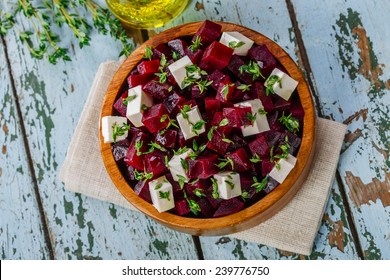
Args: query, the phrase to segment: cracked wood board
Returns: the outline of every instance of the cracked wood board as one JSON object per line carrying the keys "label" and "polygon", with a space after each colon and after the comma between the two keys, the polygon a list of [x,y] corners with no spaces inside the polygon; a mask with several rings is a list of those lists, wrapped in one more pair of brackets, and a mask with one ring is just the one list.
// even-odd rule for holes
{"label": "cracked wood board", "polygon": [[390,62],[388,47],[390,43],[390,30],[386,28],[390,11],[390,3],[374,1],[343,1],[321,2],[321,9],[317,8],[318,3],[312,2],[293,1],[298,20],[309,58],[323,114],[328,117],[348,124],[348,131],[338,169],[347,194],[365,259],[390,259],[390,124],[389,120],[390,106],[390,73],[388,69]]}
{"label": "cracked wood board", "polygon": [[[59,169],[64,159],[66,151],[96,71],[100,63],[110,59],[116,60],[121,48],[113,39],[93,33],[90,47],[79,49],[78,44],[70,35],[70,31],[65,28],[58,31],[62,41],[70,46],[70,55],[74,61],[65,64],[61,62],[54,66],[47,62],[33,59],[28,52],[26,46],[22,45],[14,32],[10,32],[6,38],[13,75],[25,125],[43,206],[48,225],[55,259],[197,259],[196,251],[191,236],[175,232],[157,224],[143,215],[103,202],[77,194],[66,192],[63,185],[58,178]],[[24,216],[15,217],[18,225],[33,218],[34,208]],[[17,235],[17,228],[9,226],[16,220],[9,221],[4,226],[10,228],[9,236]],[[6,197],[17,204],[22,197]],[[16,187],[21,188],[31,185],[31,181],[25,184],[20,183]],[[13,159],[12,165],[17,165],[17,159]],[[42,254],[39,255],[30,258],[40,258]],[[17,208],[9,211],[20,211]],[[16,248],[18,252],[23,248]]]}
{"label": "cracked wood board", "polygon": [[0,160],[0,259],[46,259],[50,258],[44,235],[37,203],[34,191],[34,187],[29,168],[20,127],[7,65],[3,46],[0,39],[0,61],[5,62],[0,65],[0,141],[1,149]]}
{"label": "cracked wood board", "polygon": [[[201,21],[206,19],[233,22],[256,30],[272,39],[285,49],[298,64],[302,68],[300,56],[295,40],[295,35],[285,1],[273,1],[271,6],[268,1],[199,1],[191,1],[183,14],[163,29],[180,24],[193,21]],[[358,258],[352,236],[349,229],[344,207],[342,203],[337,183],[335,181],[319,232],[311,255],[306,258],[313,259],[354,259]],[[304,256],[283,251],[270,247],[247,242],[227,237],[200,237],[203,252],[205,259],[292,259],[305,258]],[[155,34],[150,32],[149,36]]]}

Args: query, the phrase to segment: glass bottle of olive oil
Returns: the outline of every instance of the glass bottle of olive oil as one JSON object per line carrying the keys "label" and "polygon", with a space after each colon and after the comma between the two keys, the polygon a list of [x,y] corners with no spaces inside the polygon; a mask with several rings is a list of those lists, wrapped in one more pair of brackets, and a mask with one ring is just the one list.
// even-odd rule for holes
{"label": "glass bottle of olive oil", "polygon": [[127,23],[131,26],[137,28],[155,28],[160,27],[177,16],[183,11],[189,0],[106,0],[108,6],[115,16],[119,18],[122,21]]}

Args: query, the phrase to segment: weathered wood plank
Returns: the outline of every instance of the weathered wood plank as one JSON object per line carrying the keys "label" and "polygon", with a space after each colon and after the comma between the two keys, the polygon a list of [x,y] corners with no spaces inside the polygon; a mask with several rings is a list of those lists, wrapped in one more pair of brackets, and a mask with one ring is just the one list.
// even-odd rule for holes
{"label": "weathered wood plank", "polygon": [[365,258],[370,259],[390,259],[390,252],[390,128],[389,121],[390,105],[390,72],[388,68],[390,61],[388,49],[390,42],[390,31],[387,27],[389,22],[390,5],[388,1],[340,1],[322,2],[320,10],[315,2],[293,1],[312,69],[323,113],[325,115],[349,125],[344,151],[340,159],[339,170],[350,204]]}
{"label": "weathered wood plank", "polygon": [[[282,46],[301,67],[300,54],[295,41],[295,35],[285,1],[281,0],[269,2],[270,1],[208,1],[191,1],[184,13],[163,29],[179,24],[192,21],[200,21],[206,19],[233,22],[254,29],[270,38]],[[338,190],[337,182],[335,183],[325,213],[319,233],[314,245],[313,253],[307,258],[314,259],[357,259],[357,254],[345,215],[345,211]],[[304,258],[299,255],[281,251],[273,248],[224,237],[201,237],[202,250],[206,259],[291,259]]]}
{"label": "weathered wood plank", "polygon": [[50,258],[45,240],[32,181],[20,128],[19,121],[13,97],[13,93],[4,51],[4,47],[0,40],[0,60],[1,62],[0,69],[0,143],[1,147],[0,160],[0,259],[46,259]]}
{"label": "weathered wood plank", "polygon": [[[100,63],[110,59],[116,59],[121,47],[111,39],[93,33],[91,47],[79,49],[67,30],[63,29],[58,31],[64,42],[72,42],[71,55],[73,61],[69,63],[60,63],[54,66],[45,61],[37,61],[31,58],[25,46],[21,45],[15,33],[11,32],[6,38],[14,77],[30,146],[40,193],[47,219],[55,256],[58,259],[192,259],[197,257],[191,236],[172,231],[155,223],[144,216],[113,205],[76,194],[66,192],[58,179],[59,167],[64,159],[66,151],[96,71]],[[17,221],[23,223],[23,218]]]}

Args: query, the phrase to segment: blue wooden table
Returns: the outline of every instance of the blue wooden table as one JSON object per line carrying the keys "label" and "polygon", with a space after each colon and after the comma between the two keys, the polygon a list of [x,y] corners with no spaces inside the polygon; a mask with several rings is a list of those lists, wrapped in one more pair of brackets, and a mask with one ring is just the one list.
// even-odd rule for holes
{"label": "blue wooden table", "polygon": [[[117,59],[121,46],[110,38],[94,33],[90,47],[80,49],[65,29],[59,30],[61,37],[71,45],[72,62],[51,65],[46,61],[33,59],[14,31],[1,38],[0,45],[0,259],[251,259],[390,259],[390,108],[390,32],[389,26],[390,2],[378,0],[369,1],[361,0],[308,1],[292,0],[256,1],[242,0],[192,0],[184,13],[163,29],[183,23],[207,19],[225,21],[241,24],[264,34],[286,49],[305,74],[313,94],[318,115],[348,124],[348,129],[331,193],[315,243],[312,254],[307,257],[265,246],[225,237],[195,237],[170,230],[142,215],[105,202],[65,191],[57,176],[98,66],[104,61]],[[164,29],[149,30],[148,36],[152,36]],[[0,8],[8,3],[2,1]]]}

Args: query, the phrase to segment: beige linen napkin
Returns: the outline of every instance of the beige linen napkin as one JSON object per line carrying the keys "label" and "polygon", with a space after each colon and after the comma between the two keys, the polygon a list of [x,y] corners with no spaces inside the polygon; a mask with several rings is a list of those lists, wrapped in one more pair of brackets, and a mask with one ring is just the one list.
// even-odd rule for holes
{"label": "beige linen napkin", "polygon": [[[311,254],[312,246],[320,225],[333,180],[339,157],[340,150],[345,134],[346,126],[335,122],[318,118],[317,123],[317,141],[316,152],[311,171],[305,183],[292,201],[273,217],[261,224],[248,230],[231,235],[233,237],[244,240],[272,246],[280,249],[307,255]],[[60,171],[60,179],[65,185],[65,189],[119,205],[132,210],[136,210],[119,192],[111,181],[102,161],[98,139],[100,109],[108,85],[119,66],[119,62],[108,62],[102,64],[99,68],[79,121],[68,149],[66,158]]]}

